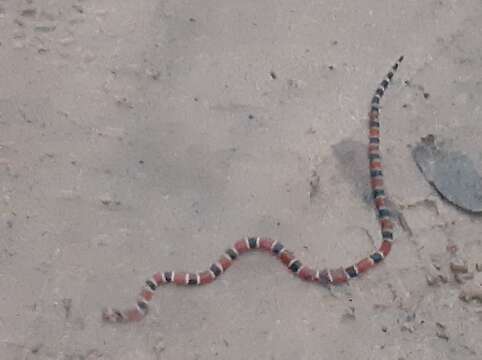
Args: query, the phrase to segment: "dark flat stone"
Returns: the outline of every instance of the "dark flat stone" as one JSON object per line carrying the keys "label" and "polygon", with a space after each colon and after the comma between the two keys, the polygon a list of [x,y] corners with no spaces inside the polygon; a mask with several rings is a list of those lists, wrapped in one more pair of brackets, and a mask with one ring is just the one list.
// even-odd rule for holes
{"label": "dark flat stone", "polygon": [[412,152],[415,161],[426,179],[441,195],[444,198],[453,204],[465,210],[472,212],[482,212],[482,179],[480,175],[477,171],[472,160],[465,153],[456,150],[449,146],[444,142],[437,139],[432,135],[422,138],[420,143],[416,145]]}

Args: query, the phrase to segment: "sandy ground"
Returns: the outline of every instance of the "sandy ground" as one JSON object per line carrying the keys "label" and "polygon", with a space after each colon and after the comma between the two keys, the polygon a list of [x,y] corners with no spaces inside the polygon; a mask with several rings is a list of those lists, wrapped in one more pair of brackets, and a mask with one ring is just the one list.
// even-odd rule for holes
{"label": "sandy ground", "polygon": [[[463,213],[446,204],[428,185],[412,160],[410,146],[429,133],[457,138],[471,146],[480,162],[482,83],[481,25],[482,3],[478,0],[381,1],[167,0],[118,1],[110,0],[0,0],[0,215],[0,359],[278,359],[482,359],[482,306],[458,299],[464,280],[455,281],[449,270],[450,261],[482,262],[481,218]],[[258,253],[246,256],[216,283],[202,288],[163,288],[155,297],[149,315],[143,322],[125,326],[102,324],[100,310],[106,305],[129,306],[146,277],[159,270],[203,270],[230,244],[244,235],[272,236],[289,246],[307,263],[333,267],[348,265],[369,253],[380,241],[375,214],[367,197],[366,114],[371,94],[397,56],[407,57],[383,101],[383,148],[387,189],[407,223],[396,230],[396,245],[384,264],[348,285],[330,290],[298,281],[273,259]],[[319,181],[318,189],[309,186]]]}

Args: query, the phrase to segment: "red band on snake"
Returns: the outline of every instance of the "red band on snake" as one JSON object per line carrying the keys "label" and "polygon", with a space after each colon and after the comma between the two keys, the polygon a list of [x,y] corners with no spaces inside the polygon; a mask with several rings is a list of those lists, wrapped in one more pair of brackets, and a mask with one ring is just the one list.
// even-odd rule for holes
{"label": "red band on snake", "polygon": [[369,133],[368,156],[374,204],[378,214],[382,240],[380,247],[367,257],[350,266],[333,269],[318,270],[304,264],[280,242],[264,237],[247,237],[234,243],[233,247],[226,250],[224,254],[205,271],[192,273],[186,272],[169,271],[161,273],[156,273],[146,282],[137,299],[135,306],[124,311],[108,308],[103,311],[103,319],[108,322],[118,323],[142,320],[148,312],[148,303],[152,300],[154,292],[159,286],[170,283],[178,285],[192,286],[209,284],[225,272],[238,257],[244,253],[254,250],[261,250],[271,254],[279,259],[293,274],[306,281],[326,286],[342,284],[375,266],[383,260],[390,252],[393,240],[393,224],[389,210],[386,206],[381,157],[380,156],[380,124],[379,120],[380,106],[380,101],[399,66],[403,59],[403,55],[397,61],[380,84],[372,98],[368,116],[369,124]]}

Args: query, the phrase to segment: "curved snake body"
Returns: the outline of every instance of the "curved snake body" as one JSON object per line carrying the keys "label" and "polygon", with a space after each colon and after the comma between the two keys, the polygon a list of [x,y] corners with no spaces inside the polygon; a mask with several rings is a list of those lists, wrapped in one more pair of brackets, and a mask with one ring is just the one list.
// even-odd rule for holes
{"label": "curved snake body", "polygon": [[380,84],[372,98],[369,114],[369,134],[368,155],[372,189],[374,202],[378,215],[382,238],[382,242],[378,250],[351,266],[332,269],[317,270],[304,264],[280,242],[265,237],[248,237],[238,241],[205,271],[192,273],[186,272],[171,271],[155,273],[145,284],[138,297],[135,306],[124,311],[108,308],[103,311],[103,319],[108,322],[128,322],[141,320],[147,314],[148,304],[151,300],[155,291],[159,286],[170,283],[191,286],[208,284],[212,282],[225,272],[240,255],[249,251],[259,249],[271,254],[278,258],[294,274],[306,281],[312,282],[326,286],[342,284],[380,263],[390,252],[393,240],[393,224],[389,210],[386,206],[386,195],[384,189],[382,166],[380,154],[380,124],[379,119],[380,101],[389,84],[403,59],[403,55],[397,61]]}

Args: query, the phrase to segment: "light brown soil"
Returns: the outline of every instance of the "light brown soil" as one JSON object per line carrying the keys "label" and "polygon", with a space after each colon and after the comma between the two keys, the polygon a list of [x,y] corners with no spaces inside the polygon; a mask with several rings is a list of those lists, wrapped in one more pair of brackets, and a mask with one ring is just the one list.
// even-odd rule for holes
{"label": "light brown soil", "polygon": [[[413,162],[409,147],[429,133],[459,136],[480,148],[482,88],[481,1],[391,1],[157,0],[122,1],[106,0],[0,0],[0,359],[60,359],[65,360],[122,359],[405,359],[481,359],[482,306],[458,299],[462,286],[449,271],[450,261],[481,262],[481,218],[465,214],[444,203],[424,180]],[[141,323],[124,326],[105,325],[99,320],[102,306],[131,306],[143,280],[157,270],[204,270],[230,243],[248,234],[274,237],[295,251],[303,261],[322,267],[348,265],[369,253],[380,241],[375,212],[366,199],[368,172],[363,152],[366,141],[366,115],[371,94],[396,58],[403,53],[406,59],[383,101],[382,135],[387,191],[405,219],[405,230],[397,226],[396,243],[386,262],[364,276],[332,291],[302,282],[290,275],[277,261],[261,254],[247,255],[214,284],[201,288],[164,288],[154,298],[149,316]]]}

